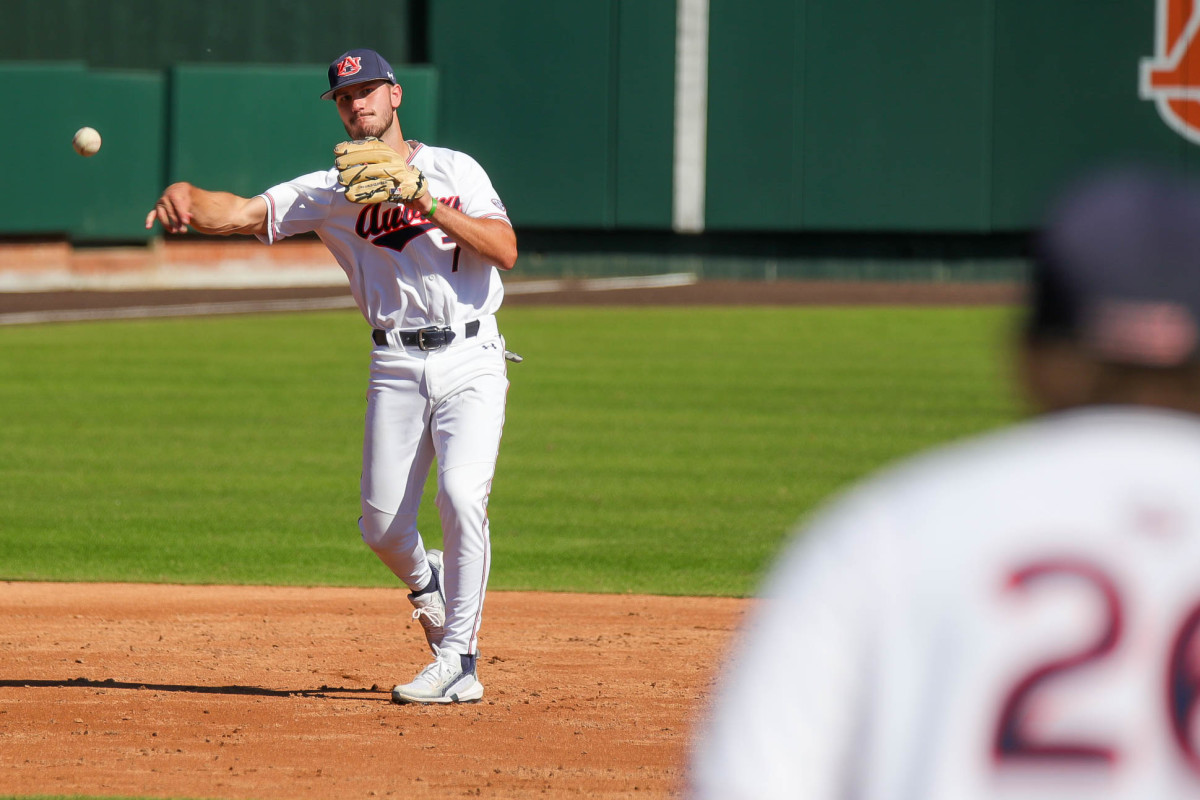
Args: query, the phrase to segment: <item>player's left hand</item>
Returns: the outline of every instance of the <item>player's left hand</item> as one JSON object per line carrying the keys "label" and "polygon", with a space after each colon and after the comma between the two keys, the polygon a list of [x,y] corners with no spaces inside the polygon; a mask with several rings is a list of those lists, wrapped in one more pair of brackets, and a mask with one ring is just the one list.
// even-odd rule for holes
{"label": "player's left hand", "polygon": [[402,203],[409,203],[427,194],[427,182],[419,169],[407,163],[399,153],[379,139],[369,137],[365,139],[343,142],[334,147],[335,159],[339,182],[346,187],[346,198],[353,202],[363,204],[372,204],[387,201]]}

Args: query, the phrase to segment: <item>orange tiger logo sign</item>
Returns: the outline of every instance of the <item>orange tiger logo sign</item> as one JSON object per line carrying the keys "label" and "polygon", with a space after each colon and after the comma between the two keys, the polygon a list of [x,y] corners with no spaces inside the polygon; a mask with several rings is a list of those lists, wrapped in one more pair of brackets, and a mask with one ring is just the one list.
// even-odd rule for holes
{"label": "orange tiger logo sign", "polygon": [[1162,118],[1172,129],[1192,142],[1200,144],[1200,45],[1197,41],[1197,34],[1200,27],[1200,4],[1195,0],[1157,0],[1154,56],[1141,61],[1140,96],[1155,103]]}

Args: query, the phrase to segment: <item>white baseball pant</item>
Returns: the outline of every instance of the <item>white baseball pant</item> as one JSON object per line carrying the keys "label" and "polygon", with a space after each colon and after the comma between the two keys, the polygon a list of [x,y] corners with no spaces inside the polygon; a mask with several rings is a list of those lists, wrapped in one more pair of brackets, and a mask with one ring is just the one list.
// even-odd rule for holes
{"label": "white baseball pant", "polygon": [[490,543],[487,506],[503,428],[508,385],[503,338],[499,335],[494,316],[482,317],[477,336],[467,339],[461,326],[455,326],[457,336],[448,346],[424,352],[414,347],[379,346],[372,352],[366,414],[362,477],[362,537],[383,562],[413,591],[426,586],[431,576],[417,522],[418,507],[433,458],[437,459],[437,505],[442,526],[445,556],[444,586],[447,606],[443,650],[475,655],[490,565]]}

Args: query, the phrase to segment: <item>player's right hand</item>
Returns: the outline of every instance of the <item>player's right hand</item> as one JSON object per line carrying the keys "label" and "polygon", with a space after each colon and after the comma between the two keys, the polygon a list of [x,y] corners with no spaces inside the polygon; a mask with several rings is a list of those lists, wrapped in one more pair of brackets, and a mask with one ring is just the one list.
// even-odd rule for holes
{"label": "player's right hand", "polygon": [[145,223],[145,229],[150,230],[156,219],[168,233],[186,233],[192,218],[191,211],[191,188],[189,184],[183,183],[176,183],[167,188],[157,202],[153,210],[148,213]]}

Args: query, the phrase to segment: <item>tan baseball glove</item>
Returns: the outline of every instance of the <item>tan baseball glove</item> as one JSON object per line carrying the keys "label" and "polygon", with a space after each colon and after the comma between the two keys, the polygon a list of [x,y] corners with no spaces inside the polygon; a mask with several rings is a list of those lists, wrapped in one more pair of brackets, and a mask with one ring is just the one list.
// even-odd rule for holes
{"label": "tan baseball glove", "polygon": [[343,142],[334,147],[335,159],[339,182],[346,187],[346,198],[353,202],[363,204],[372,204],[388,201],[400,203],[413,201],[427,193],[427,182],[419,169],[406,163],[399,153],[377,138],[369,137],[365,139]]}

